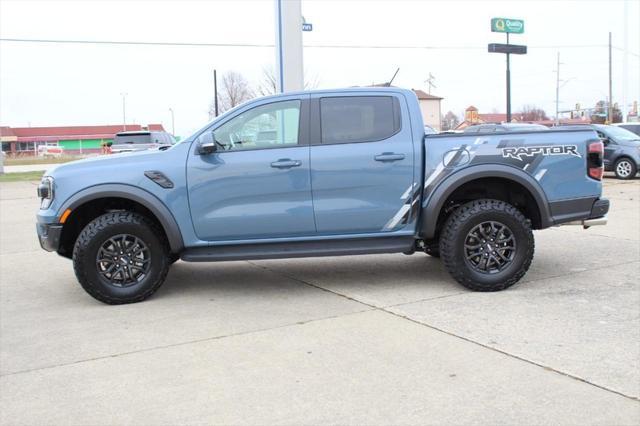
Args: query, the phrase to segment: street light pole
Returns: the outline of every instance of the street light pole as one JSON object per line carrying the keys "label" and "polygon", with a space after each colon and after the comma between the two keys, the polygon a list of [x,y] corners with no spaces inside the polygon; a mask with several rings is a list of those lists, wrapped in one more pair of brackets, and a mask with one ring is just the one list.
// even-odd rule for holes
{"label": "street light pole", "polygon": [[124,92],[121,93],[122,98],[122,102],[123,120],[123,131],[126,131],[126,100],[125,102],[126,97],[128,94]]}
{"label": "street light pole", "polygon": [[174,112],[172,108],[169,108],[170,113],[171,111],[172,127],[172,135],[175,136],[175,125],[174,116]]}

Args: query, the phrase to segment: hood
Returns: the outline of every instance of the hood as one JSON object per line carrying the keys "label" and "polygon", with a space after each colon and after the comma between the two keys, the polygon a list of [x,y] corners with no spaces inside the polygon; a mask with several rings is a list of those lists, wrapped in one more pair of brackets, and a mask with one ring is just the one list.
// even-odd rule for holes
{"label": "hood", "polygon": [[169,150],[161,151],[155,150],[153,151],[142,151],[121,153],[98,156],[56,165],[45,172],[44,176],[51,176],[53,177],[70,174],[80,174],[102,169],[106,168],[110,168],[116,173],[121,167],[134,167],[138,164],[142,165],[151,162],[157,161],[160,156],[168,154]]}

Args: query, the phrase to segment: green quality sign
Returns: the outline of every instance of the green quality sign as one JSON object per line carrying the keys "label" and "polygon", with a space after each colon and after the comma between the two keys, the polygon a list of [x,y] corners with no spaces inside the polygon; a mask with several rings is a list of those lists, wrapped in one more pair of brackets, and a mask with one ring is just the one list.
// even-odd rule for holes
{"label": "green quality sign", "polygon": [[519,34],[524,32],[524,20],[501,18],[491,18],[491,32],[513,33],[517,33]]}

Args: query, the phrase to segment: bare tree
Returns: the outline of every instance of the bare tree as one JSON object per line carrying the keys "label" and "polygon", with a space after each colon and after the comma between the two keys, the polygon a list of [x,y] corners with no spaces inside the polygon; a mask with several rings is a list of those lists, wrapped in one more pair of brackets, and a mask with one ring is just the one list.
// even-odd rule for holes
{"label": "bare tree", "polygon": [[[221,83],[218,95],[219,112],[224,112],[251,99],[255,97],[255,96],[247,80],[243,75],[236,71],[230,71],[222,75]],[[209,110],[209,114],[212,118],[215,114],[214,100],[212,101]]]}
{"label": "bare tree", "polygon": [[274,94],[277,92],[276,78],[274,73],[273,68],[263,67],[262,72],[262,77],[258,83],[257,92],[261,96],[266,96]]}
{"label": "bare tree", "polygon": [[460,122],[458,116],[454,113],[452,111],[448,111],[445,115],[442,120],[442,130],[444,131],[448,130],[452,130],[456,128]]}
{"label": "bare tree", "polygon": [[[261,96],[266,96],[278,93],[277,92],[277,88],[276,79],[275,73],[272,67],[264,67],[261,80],[259,81],[257,89],[257,93]],[[304,90],[310,90],[314,89],[318,87],[319,83],[317,76],[312,78],[308,78],[305,72],[304,85]]]}
{"label": "bare tree", "polygon": [[544,110],[534,105],[524,105],[519,113],[515,115],[520,117],[520,121],[533,121],[548,120],[549,118]]}

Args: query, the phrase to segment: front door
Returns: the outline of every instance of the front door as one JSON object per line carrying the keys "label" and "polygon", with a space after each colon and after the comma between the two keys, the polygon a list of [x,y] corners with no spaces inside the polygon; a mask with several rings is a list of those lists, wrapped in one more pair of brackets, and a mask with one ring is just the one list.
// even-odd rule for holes
{"label": "front door", "polygon": [[259,239],[302,236],[315,234],[310,179],[308,135],[308,100],[306,96],[298,96],[246,108],[210,132],[205,132],[200,138],[215,138],[217,150],[210,154],[199,155],[197,151],[198,141],[194,142],[187,166],[187,173],[191,213],[196,235],[202,240],[210,241]]}
{"label": "front door", "polygon": [[388,232],[402,229],[409,217],[414,189],[414,147],[406,102],[400,94],[392,94],[381,96],[379,92],[368,96],[361,92],[356,94],[317,95],[312,99],[311,156],[313,199],[318,234],[343,234]]}

